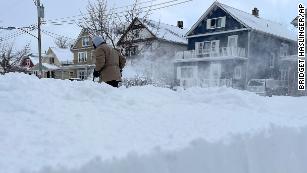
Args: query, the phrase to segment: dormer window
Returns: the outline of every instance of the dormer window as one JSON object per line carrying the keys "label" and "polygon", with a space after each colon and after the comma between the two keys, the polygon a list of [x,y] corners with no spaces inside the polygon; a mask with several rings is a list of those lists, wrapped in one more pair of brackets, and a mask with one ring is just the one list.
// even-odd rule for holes
{"label": "dormer window", "polygon": [[31,60],[30,59],[26,59],[26,66],[29,67],[30,67],[31,63]]}
{"label": "dormer window", "polygon": [[226,23],[226,17],[221,17],[217,18],[207,19],[207,29],[223,28],[225,27]]}
{"label": "dormer window", "polygon": [[83,38],[82,39],[82,47],[85,47],[90,46],[90,42],[89,37],[85,37]]}

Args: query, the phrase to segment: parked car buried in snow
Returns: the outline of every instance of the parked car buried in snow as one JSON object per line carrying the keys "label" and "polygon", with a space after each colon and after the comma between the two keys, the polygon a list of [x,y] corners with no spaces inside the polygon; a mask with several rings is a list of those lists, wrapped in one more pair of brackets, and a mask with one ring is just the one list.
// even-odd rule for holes
{"label": "parked car buried in snow", "polygon": [[247,89],[248,91],[253,92],[259,95],[263,96],[282,95],[287,95],[287,93],[288,89],[285,86],[283,82],[283,81],[271,79],[252,79],[248,82]]}

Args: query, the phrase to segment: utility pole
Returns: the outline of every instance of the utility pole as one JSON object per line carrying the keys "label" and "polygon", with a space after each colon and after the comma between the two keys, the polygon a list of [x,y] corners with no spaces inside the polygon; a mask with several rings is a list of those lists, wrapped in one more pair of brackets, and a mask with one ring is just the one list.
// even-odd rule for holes
{"label": "utility pole", "polygon": [[42,67],[42,63],[41,46],[41,39],[42,41],[41,36],[41,18],[44,18],[44,7],[40,5],[40,0],[37,0],[36,2],[38,17],[38,45],[39,61],[39,73],[40,73],[39,77],[42,78],[43,76]]}

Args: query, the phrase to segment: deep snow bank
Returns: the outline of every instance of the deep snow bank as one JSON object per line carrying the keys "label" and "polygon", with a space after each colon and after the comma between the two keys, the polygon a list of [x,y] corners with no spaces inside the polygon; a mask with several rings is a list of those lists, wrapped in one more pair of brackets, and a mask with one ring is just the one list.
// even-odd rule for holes
{"label": "deep snow bank", "polygon": [[[200,166],[221,162],[222,167],[228,164],[228,160],[239,158],[234,170],[240,167],[250,171],[258,165],[260,170],[279,171],[273,166],[261,164],[263,159],[272,160],[272,164],[291,160],[285,160],[267,151],[274,150],[274,154],[282,151],[281,156],[293,158],[291,162],[287,162],[282,165],[297,172],[307,168],[302,162],[296,161],[307,157],[305,146],[307,130],[307,98],[277,97],[270,98],[258,96],[247,92],[224,88],[201,89],[197,88],[176,92],[166,89],[148,86],[144,87],[123,88],[115,89],[108,86],[91,82],[75,82],[47,79],[39,80],[34,77],[20,74],[11,74],[0,77],[0,172],[5,172],[19,173],[21,169],[25,171],[38,170],[45,166],[51,166],[43,172],[54,171],[64,172],[58,166],[70,169],[74,172],[80,172],[84,169],[91,173],[90,167],[97,172],[101,166],[105,170],[117,167],[113,172],[129,172],[133,172],[134,168],[143,172],[150,172],[155,171],[155,162],[161,172],[189,172],[189,163],[197,163],[200,167],[195,167],[195,172],[205,170],[212,172],[217,172],[226,168],[218,168],[214,166]],[[169,156],[177,161],[162,162]],[[96,157],[100,157],[101,161],[91,161]],[[245,154],[253,150],[252,156]],[[265,143],[265,139],[274,141]],[[291,150],[286,150],[289,143]],[[180,169],[186,164],[187,169]],[[269,132],[272,127],[277,130]],[[192,159],[188,163],[187,158]]]}

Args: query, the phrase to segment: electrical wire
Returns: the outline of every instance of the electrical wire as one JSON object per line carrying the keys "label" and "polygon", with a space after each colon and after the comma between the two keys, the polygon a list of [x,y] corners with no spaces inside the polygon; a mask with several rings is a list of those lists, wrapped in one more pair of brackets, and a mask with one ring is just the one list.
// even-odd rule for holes
{"label": "electrical wire", "polygon": [[[45,21],[48,22],[58,22],[59,20],[72,19],[79,18],[80,16],[83,17],[84,15],[85,14],[80,14],[78,15],[65,17],[53,19],[49,19]],[[111,8],[110,12],[112,12],[116,10],[129,7],[134,5],[135,4],[132,4],[124,6],[113,8]],[[151,2],[158,1],[156,0],[149,0],[147,1],[139,2],[138,5],[143,4],[145,4]]]}
{"label": "electrical wire", "polygon": [[55,39],[59,39],[56,37],[61,37],[74,41],[76,40],[69,37],[57,34],[46,30],[41,30],[42,32],[43,33]]}
{"label": "electrical wire", "polygon": [[[151,11],[159,10],[165,8],[166,8],[177,5],[189,2],[194,0],[188,0],[184,1],[180,0],[170,0],[172,1],[168,1],[161,3],[155,4],[148,6],[141,7],[136,9],[136,10],[149,9]],[[83,14],[83,18],[74,19],[72,20],[54,21],[48,20],[50,22],[49,24],[56,25],[61,26],[59,25],[70,24],[77,24],[75,23],[79,22],[79,24],[85,20],[89,19],[84,15]],[[120,15],[117,14],[122,14],[128,12],[129,12],[129,10],[126,10],[122,11],[114,13],[110,13],[105,16],[108,17],[112,17],[112,15],[117,15],[115,14],[119,15],[117,17],[123,17],[126,15]],[[157,6],[157,8],[151,9],[150,8],[154,7]],[[181,1],[183,2],[173,3],[174,2],[178,2],[176,1]],[[45,21],[44,24],[48,24],[47,21]],[[165,6],[163,6],[160,5],[164,5]],[[170,4],[171,3],[173,4]],[[166,5],[167,4],[169,5]]]}

